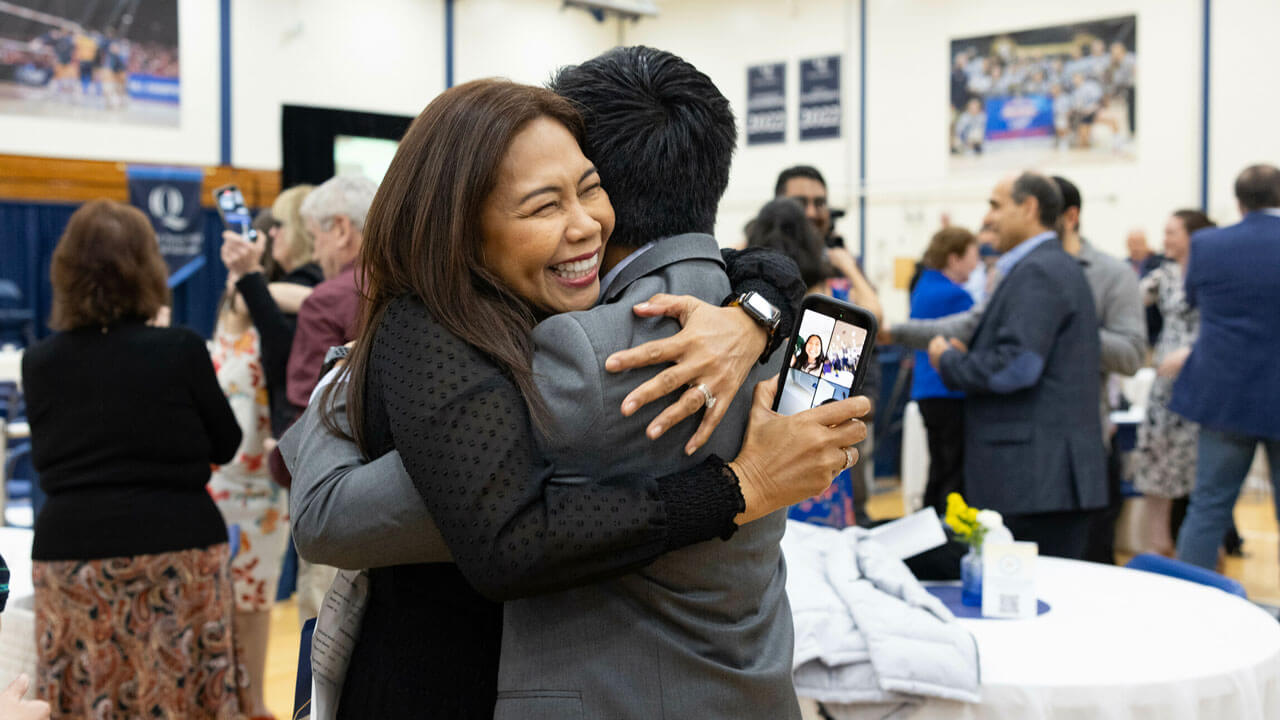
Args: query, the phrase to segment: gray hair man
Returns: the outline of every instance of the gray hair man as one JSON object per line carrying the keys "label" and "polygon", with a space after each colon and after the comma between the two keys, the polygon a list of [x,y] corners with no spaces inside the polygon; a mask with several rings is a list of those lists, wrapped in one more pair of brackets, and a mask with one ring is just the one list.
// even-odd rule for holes
{"label": "gray hair man", "polygon": [[[356,264],[362,245],[365,220],[377,188],[373,182],[361,176],[339,176],[326,181],[307,196],[299,210],[305,227],[315,238],[315,257],[326,278],[303,303],[297,316],[297,328],[288,363],[287,396],[290,403],[301,409],[307,405],[311,393],[318,380],[327,349],[355,340],[361,298],[356,286]],[[299,558],[298,603],[301,620],[315,617],[326,591],[333,580],[336,569],[309,563]]]}
{"label": "gray hair man", "polygon": [[356,260],[361,246],[365,220],[377,188],[373,182],[361,176],[337,176],[327,181],[308,194],[299,210],[306,229],[315,239],[315,256],[324,273],[326,280],[333,279]]}

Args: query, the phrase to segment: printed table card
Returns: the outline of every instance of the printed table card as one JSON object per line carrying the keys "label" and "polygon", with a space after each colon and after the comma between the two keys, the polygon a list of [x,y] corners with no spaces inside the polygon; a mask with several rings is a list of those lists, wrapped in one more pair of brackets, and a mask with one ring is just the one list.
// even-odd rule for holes
{"label": "printed table card", "polygon": [[1039,546],[1033,542],[986,542],[983,547],[983,570],[982,613],[983,617],[1008,618],[1034,618],[1037,614],[1037,597],[1035,589],[1035,566]]}

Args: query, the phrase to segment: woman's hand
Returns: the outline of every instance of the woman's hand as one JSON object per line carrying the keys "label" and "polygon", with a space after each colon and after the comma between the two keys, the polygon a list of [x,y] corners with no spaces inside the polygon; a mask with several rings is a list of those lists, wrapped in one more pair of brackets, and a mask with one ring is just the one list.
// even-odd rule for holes
{"label": "woman's hand", "polygon": [[850,283],[849,300],[853,303],[872,313],[876,318],[878,323],[884,323],[884,316],[883,309],[876,292],[858,266],[856,260],[848,250],[842,247],[836,247],[827,249],[827,257],[832,266],[842,274]]}
{"label": "woman's hand", "polygon": [[672,337],[646,343],[610,356],[604,365],[609,372],[619,372],[662,363],[675,363],[632,391],[623,401],[621,413],[629,417],[642,407],[687,386],[686,390],[649,425],[646,432],[649,438],[658,439],[669,429],[704,407],[706,398],[698,386],[705,385],[717,402],[704,415],[702,423],[684,449],[690,456],[707,441],[724,416],[738,391],[767,346],[768,334],[744,311],[737,307],[719,308],[693,297],[659,294],[633,308],[639,317],[667,316],[679,320],[684,329]]}
{"label": "woman's hand", "polygon": [[1157,370],[1157,376],[1165,378],[1177,378],[1186,362],[1191,352],[1191,347],[1184,347],[1168,353],[1159,364]]}
{"label": "woman's hand", "polygon": [[824,492],[838,474],[858,461],[858,451],[852,447],[867,437],[866,425],[859,419],[871,411],[871,403],[866,397],[859,396],[827,404],[789,416],[780,415],[772,410],[778,384],[776,378],[757,383],[746,436],[739,454],[729,465],[737,475],[745,502],[745,509],[735,520],[739,526]]}
{"label": "woman's hand", "polygon": [[30,678],[25,674],[20,674],[0,695],[0,718],[7,720],[47,720],[51,715],[51,708],[47,702],[39,700],[22,700],[30,685]]}
{"label": "woman's hand", "polygon": [[257,242],[251,244],[240,235],[231,231],[224,231],[222,236],[224,242],[220,249],[220,256],[230,275],[234,276],[236,280],[250,273],[262,271],[261,261],[265,248],[265,238],[260,234]]}

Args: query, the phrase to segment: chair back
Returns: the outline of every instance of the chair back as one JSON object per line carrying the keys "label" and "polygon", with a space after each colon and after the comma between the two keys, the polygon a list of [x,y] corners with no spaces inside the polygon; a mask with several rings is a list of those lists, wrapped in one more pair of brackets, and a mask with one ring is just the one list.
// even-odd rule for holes
{"label": "chair back", "polygon": [[1246,591],[1241,583],[1233,579],[1201,567],[1153,553],[1141,553],[1133,558],[1126,566],[1126,568],[1159,574],[1217,588],[1225,592],[1247,599]]}

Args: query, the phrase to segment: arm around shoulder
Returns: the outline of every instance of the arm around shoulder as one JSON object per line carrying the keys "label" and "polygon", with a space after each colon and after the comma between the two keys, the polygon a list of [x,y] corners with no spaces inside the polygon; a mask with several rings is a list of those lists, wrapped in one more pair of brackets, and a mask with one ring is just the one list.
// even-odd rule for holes
{"label": "arm around shoulder", "polygon": [[279,447],[293,478],[289,499],[293,537],[300,556],[309,561],[346,569],[357,569],[416,563],[449,562],[453,557],[402,463],[399,453],[394,451],[367,463],[350,435],[344,383],[333,389],[331,413],[346,436],[335,436],[323,425],[324,403],[313,402],[281,440]]}

